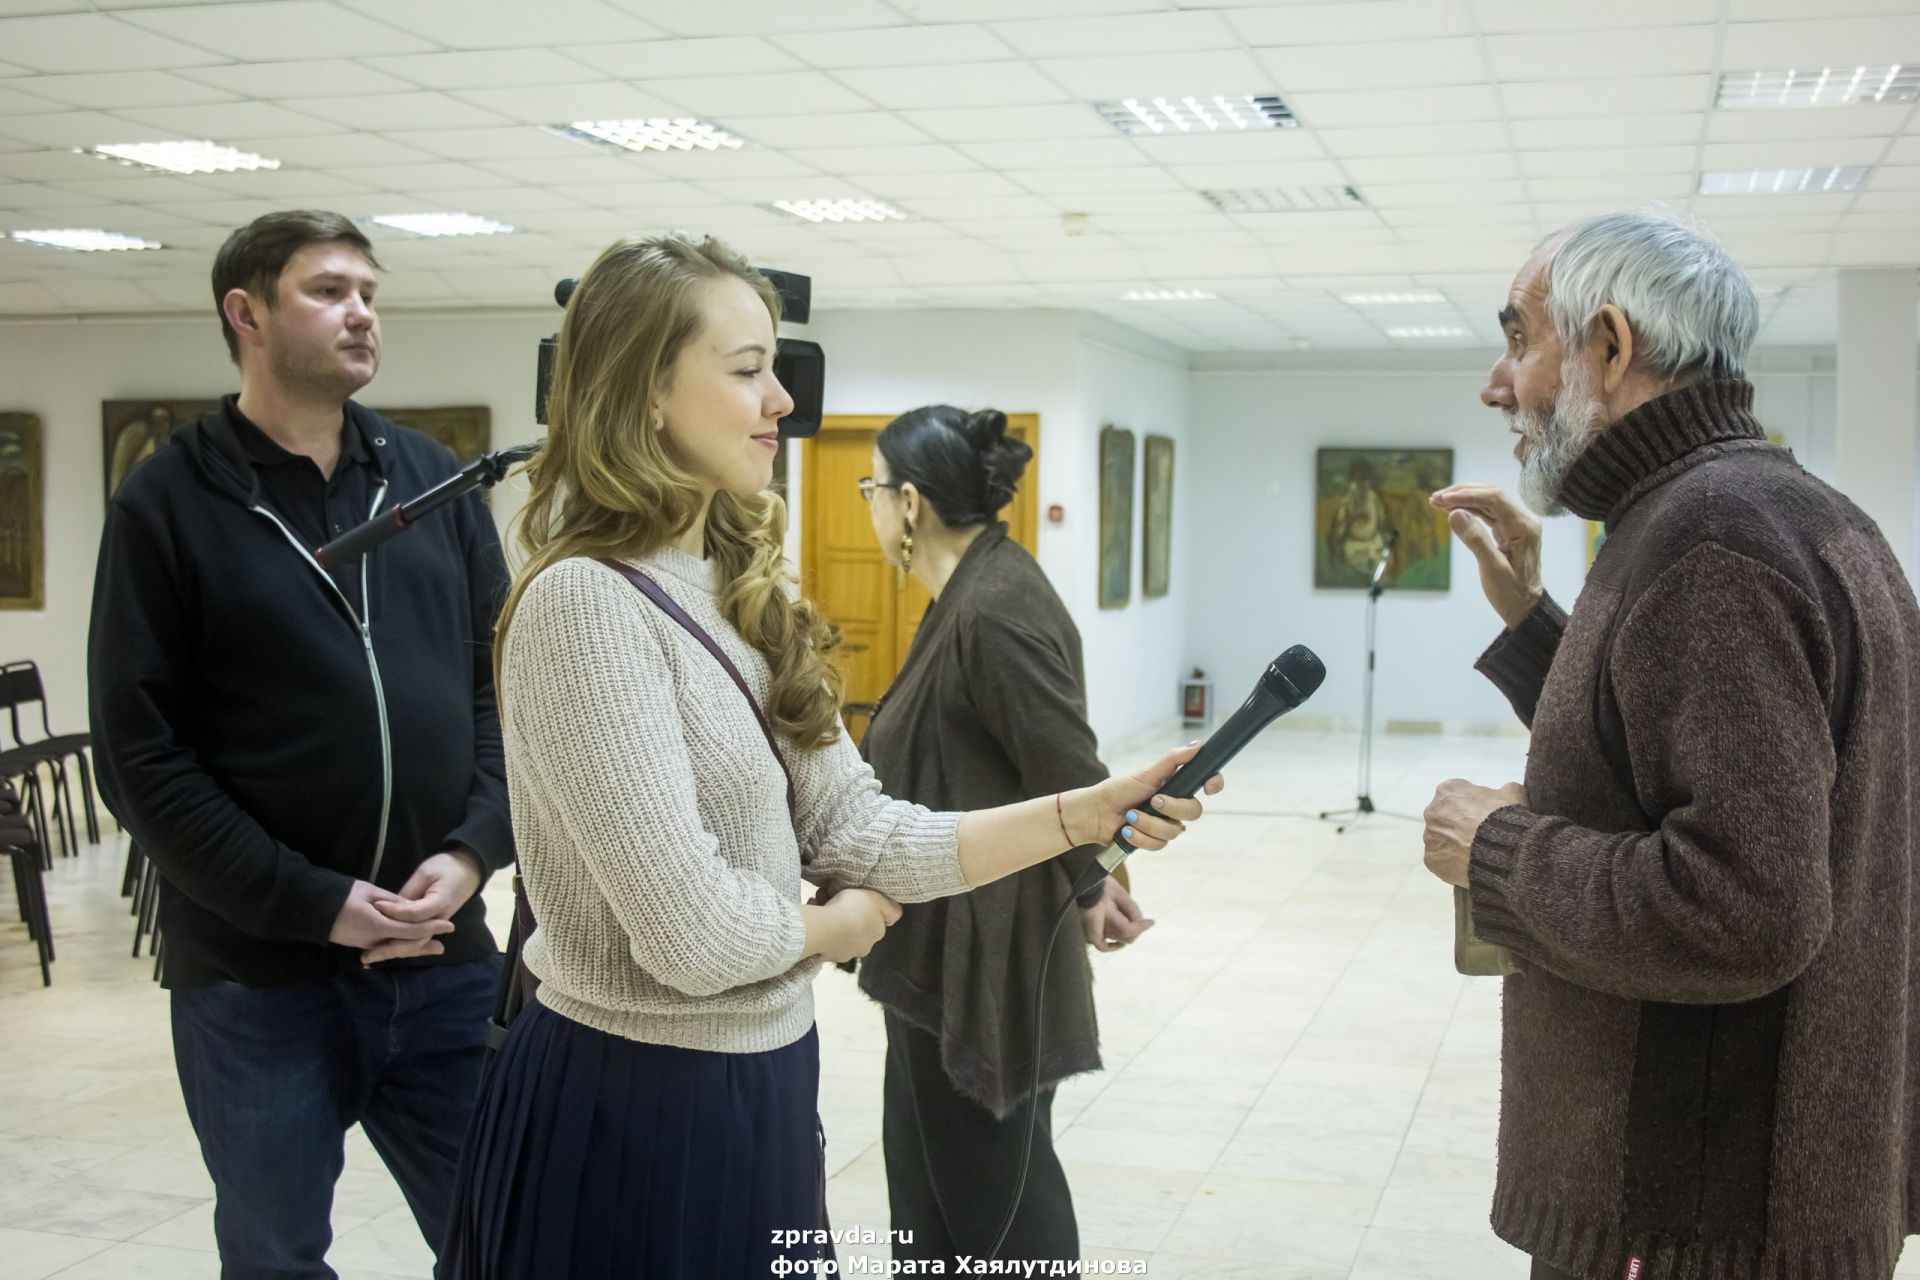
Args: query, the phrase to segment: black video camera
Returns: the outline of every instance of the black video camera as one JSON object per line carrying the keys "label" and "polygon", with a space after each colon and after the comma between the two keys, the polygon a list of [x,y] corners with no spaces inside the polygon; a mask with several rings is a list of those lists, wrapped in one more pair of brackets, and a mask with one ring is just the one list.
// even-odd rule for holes
{"label": "black video camera", "polygon": [[[794,400],[794,410],[778,423],[779,434],[785,438],[811,437],[820,430],[824,391],[824,353],[818,343],[780,336],[774,362],[774,374]],[[811,284],[810,277],[763,267],[760,272],[774,285],[781,299],[782,320],[804,325],[810,318]],[[547,403],[558,336],[540,339],[537,361],[536,388],[536,423],[547,424]],[[555,301],[564,309],[577,282],[572,278],[563,280],[555,287]]]}

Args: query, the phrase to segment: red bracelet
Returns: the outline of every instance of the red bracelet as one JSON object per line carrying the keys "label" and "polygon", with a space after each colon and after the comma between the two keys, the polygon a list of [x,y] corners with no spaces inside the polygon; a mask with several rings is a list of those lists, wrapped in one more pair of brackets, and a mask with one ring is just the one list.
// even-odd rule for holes
{"label": "red bracelet", "polygon": [[1068,849],[1077,847],[1065,825],[1063,811],[1063,793],[1056,793],[1056,813],[1063,836],[1066,840]]}

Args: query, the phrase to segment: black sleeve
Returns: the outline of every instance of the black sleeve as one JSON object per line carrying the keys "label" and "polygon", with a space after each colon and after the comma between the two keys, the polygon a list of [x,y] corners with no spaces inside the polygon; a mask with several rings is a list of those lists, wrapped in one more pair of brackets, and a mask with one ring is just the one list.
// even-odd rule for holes
{"label": "black sleeve", "polygon": [[460,825],[446,837],[445,845],[469,848],[479,857],[486,876],[513,864],[515,856],[508,802],[502,738],[493,677],[493,646],[496,624],[509,581],[500,540],[490,513],[477,492],[462,501],[462,545],[475,643],[472,658],[476,771]]}
{"label": "black sleeve", "polygon": [[1518,627],[1502,633],[1475,664],[1509,701],[1522,723],[1530,727],[1547,675],[1566,628],[1567,614],[1550,596],[1544,593]]}
{"label": "black sleeve", "polygon": [[178,890],[249,936],[325,943],[351,888],[353,878],[320,867],[272,836],[205,771],[194,748],[179,735],[189,718],[195,639],[172,540],[164,528],[117,499],[110,501],[97,570],[88,643],[90,727],[102,795],[143,851]]}
{"label": "black sleeve", "polygon": [[[984,613],[975,615],[969,628],[965,657],[968,694],[978,718],[1019,772],[1023,796],[1033,798],[1095,784],[1107,778],[1108,771],[1097,755],[1097,739],[1087,720],[1081,677],[1061,644],[1035,630],[1005,617]],[[1070,849],[1060,856],[1072,882],[1105,847],[1097,844]]]}

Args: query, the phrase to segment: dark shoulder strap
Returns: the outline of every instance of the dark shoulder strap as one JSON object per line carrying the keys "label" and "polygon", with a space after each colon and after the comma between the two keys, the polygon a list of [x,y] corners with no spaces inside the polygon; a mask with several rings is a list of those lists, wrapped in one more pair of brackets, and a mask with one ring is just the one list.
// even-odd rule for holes
{"label": "dark shoulder strap", "polygon": [[706,648],[728,674],[746,699],[766,738],[768,746],[786,778],[786,796],[791,818],[797,828],[797,810],[795,786],[770,724],[741,673],[719,645],[695,620],[691,618],[651,576],[613,558],[601,558],[599,562],[619,573]]}

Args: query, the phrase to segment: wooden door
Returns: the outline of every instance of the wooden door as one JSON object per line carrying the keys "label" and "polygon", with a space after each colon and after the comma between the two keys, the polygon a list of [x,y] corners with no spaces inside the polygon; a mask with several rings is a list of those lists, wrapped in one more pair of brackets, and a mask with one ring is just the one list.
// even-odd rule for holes
{"label": "wooden door", "polygon": [[[924,587],[910,576],[903,590],[875,541],[867,507],[858,494],[857,480],[872,473],[873,439],[892,419],[887,415],[838,415],[825,417],[819,434],[808,440],[802,452],[803,508],[801,538],[802,589],[840,627],[846,638],[840,653],[847,676],[846,702],[875,702],[885,693],[905,658],[930,599]],[[1036,451],[1012,503],[1002,512],[1013,538],[1033,553],[1037,546],[1038,415],[1011,414],[1008,432]]]}

